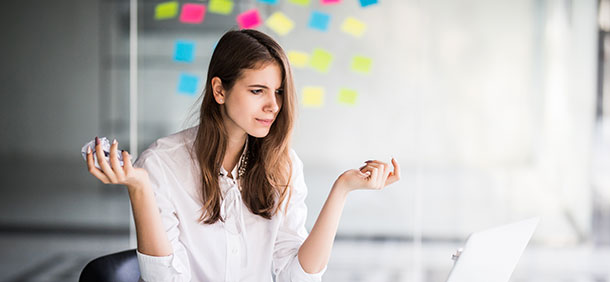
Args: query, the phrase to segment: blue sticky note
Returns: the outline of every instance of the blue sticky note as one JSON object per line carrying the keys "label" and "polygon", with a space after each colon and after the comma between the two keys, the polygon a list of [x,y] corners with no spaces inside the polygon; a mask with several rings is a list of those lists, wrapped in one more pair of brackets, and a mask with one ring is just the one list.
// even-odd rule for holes
{"label": "blue sticky note", "polygon": [[258,0],[258,2],[259,2],[267,4],[274,5],[278,3],[278,0]]}
{"label": "blue sticky note", "polygon": [[178,92],[184,94],[186,94],[190,96],[194,96],[196,94],[198,86],[198,78],[197,76],[184,73],[181,73],[180,76],[179,81]]}
{"label": "blue sticky note", "polygon": [[365,7],[370,5],[377,4],[378,2],[378,0],[360,0],[361,7]]}
{"label": "blue sticky note", "polygon": [[174,56],[174,60],[176,61],[187,62],[193,62],[194,56],[194,52],[195,44],[194,42],[177,40],[175,44]]}
{"label": "blue sticky note", "polygon": [[322,31],[327,31],[330,20],[330,15],[328,14],[316,11],[312,11],[308,26],[313,29],[316,29]]}

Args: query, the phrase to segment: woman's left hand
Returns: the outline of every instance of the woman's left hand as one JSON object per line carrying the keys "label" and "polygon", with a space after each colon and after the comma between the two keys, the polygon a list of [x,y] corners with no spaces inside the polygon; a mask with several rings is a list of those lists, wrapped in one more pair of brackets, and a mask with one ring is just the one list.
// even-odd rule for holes
{"label": "woman's left hand", "polygon": [[392,158],[392,165],[378,160],[370,160],[365,162],[366,164],[358,169],[352,169],[347,171],[340,175],[336,182],[346,188],[347,192],[358,189],[363,189],[380,190],[386,186],[398,181],[400,178],[400,167],[396,160]]}

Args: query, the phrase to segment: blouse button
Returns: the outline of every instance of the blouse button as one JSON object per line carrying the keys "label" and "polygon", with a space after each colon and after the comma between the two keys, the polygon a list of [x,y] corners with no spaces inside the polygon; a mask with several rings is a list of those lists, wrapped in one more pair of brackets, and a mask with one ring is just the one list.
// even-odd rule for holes
{"label": "blouse button", "polygon": [[233,248],[232,251],[233,254],[237,254],[238,251],[237,248]]}

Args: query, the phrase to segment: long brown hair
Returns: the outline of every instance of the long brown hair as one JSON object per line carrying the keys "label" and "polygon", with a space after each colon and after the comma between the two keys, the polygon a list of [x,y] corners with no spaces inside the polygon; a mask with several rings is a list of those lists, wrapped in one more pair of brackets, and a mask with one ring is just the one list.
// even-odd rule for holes
{"label": "long brown hair", "polygon": [[259,31],[245,29],[226,32],[218,42],[212,55],[208,70],[206,83],[201,104],[197,134],[192,148],[201,169],[201,194],[203,202],[201,221],[206,224],[212,224],[222,219],[220,215],[220,208],[222,197],[218,179],[227,144],[227,133],[221,112],[221,106],[214,100],[211,82],[212,78],[217,77],[221,79],[223,88],[229,92],[245,69],[256,69],[269,63],[277,63],[282,72],[282,80],[283,98],[282,105],[267,136],[260,138],[247,135],[248,148],[247,152],[248,160],[244,175],[238,179],[242,188],[242,199],[251,212],[264,218],[269,219],[281,209],[284,200],[289,200],[292,172],[292,165],[289,154],[291,137],[295,119],[296,95],[291,70],[286,56],[282,48],[270,37]]}

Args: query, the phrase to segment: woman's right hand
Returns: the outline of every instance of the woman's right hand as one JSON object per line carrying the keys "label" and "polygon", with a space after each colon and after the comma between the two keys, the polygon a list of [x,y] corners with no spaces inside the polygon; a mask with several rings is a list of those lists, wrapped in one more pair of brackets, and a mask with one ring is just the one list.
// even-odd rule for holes
{"label": "woman's right hand", "polygon": [[340,175],[336,182],[347,192],[357,189],[365,189],[380,190],[389,185],[400,180],[400,167],[397,161],[393,157],[391,161],[393,168],[387,163],[377,160],[369,160],[365,162],[366,164],[358,169],[353,169],[346,171]]}
{"label": "woman's right hand", "polygon": [[87,148],[87,164],[89,172],[105,184],[122,184],[128,186],[128,188],[140,188],[148,185],[149,179],[147,171],[142,168],[134,168],[132,165],[130,156],[128,152],[123,150],[121,152],[124,164],[121,166],[117,156],[118,141],[114,140],[110,148],[110,155],[109,153],[110,165],[106,160],[98,136],[96,139],[95,152],[100,169],[96,167],[92,151],[90,147]]}

